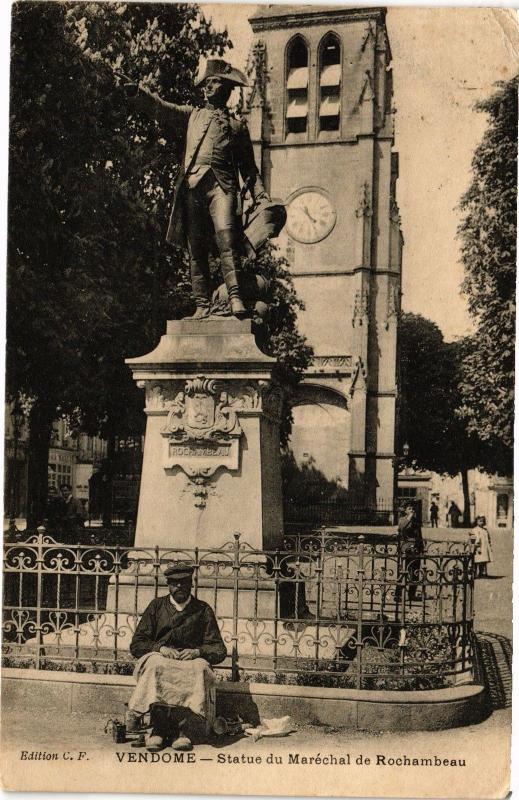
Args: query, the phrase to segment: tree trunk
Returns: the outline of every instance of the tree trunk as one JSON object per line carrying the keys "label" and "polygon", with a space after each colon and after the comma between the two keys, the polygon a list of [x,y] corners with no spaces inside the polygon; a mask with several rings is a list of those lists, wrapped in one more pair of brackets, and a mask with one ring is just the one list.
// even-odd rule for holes
{"label": "tree trunk", "polygon": [[[113,479],[115,468],[115,448],[116,438],[114,433],[110,432],[107,437],[107,445],[106,470],[103,477],[105,484],[103,493],[102,512],[102,517],[103,527],[110,528],[112,525],[113,499]],[[109,428],[113,428],[112,423]]]}
{"label": "tree trunk", "polygon": [[471,523],[471,515],[470,498],[469,489],[468,470],[466,467],[462,467],[460,471],[462,482],[462,486],[464,502],[463,519],[463,523],[464,527],[470,527]]}
{"label": "tree trunk", "polygon": [[44,521],[47,502],[49,449],[53,421],[55,414],[55,409],[47,404],[37,400],[32,407],[29,418],[28,460],[27,477],[28,484],[27,503],[27,529],[34,529]]}

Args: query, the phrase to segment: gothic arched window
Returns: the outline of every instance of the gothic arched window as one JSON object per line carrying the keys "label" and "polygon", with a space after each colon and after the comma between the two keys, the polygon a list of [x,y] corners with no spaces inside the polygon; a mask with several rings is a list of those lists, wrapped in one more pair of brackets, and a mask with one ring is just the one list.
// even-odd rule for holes
{"label": "gothic arched window", "polygon": [[319,131],[338,131],[340,126],[340,99],[341,77],[341,49],[338,37],[331,33],[326,35],[322,41],[319,51]]}
{"label": "gothic arched window", "polygon": [[308,48],[303,38],[298,35],[290,42],[287,53],[287,69],[286,88],[287,92],[286,115],[286,133],[305,133],[308,125],[308,85],[309,79],[308,56]]}

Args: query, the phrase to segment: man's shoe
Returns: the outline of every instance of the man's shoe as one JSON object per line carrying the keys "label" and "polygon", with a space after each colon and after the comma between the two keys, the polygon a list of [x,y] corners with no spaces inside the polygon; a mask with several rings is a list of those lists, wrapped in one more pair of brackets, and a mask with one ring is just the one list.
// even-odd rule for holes
{"label": "man's shoe", "polygon": [[166,747],[164,740],[161,736],[155,735],[150,735],[147,740],[146,745],[146,749],[151,752],[156,752],[160,751]]}
{"label": "man's shoe", "polygon": [[191,741],[186,735],[180,734],[177,739],[174,740],[171,745],[172,749],[179,751],[189,751],[193,749],[193,746]]}

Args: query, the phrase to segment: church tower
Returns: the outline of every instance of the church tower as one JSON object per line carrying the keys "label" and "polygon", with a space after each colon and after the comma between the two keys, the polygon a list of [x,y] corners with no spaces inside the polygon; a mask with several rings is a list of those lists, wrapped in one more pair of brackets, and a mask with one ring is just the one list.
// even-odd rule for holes
{"label": "church tower", "polygon": [[328,479],[340,482],[355,501],[389,503],[393,500],[394,470],[397,328],[400,301],[402,240],[395,194],[399,158],[392,150],[394,136],[392,111],[391,56],[385,23],[385,9],[274,5],[260,6],[250,21],[254,36],[251,57],[254,82],[248,105],[248,120],[258,163],[270,194],[285,201],[289,220],[278,242],[288,261],[298,294],[305,306],[298,323],[315,351],[315,358],[301,385],[294,416],[292,448],[298,463],[312,462]]}

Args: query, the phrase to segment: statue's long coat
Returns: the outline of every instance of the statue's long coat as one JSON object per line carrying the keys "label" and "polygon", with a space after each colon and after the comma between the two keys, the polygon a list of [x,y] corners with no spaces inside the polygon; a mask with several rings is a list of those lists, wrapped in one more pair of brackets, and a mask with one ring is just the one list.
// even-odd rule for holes
{"label": "statue's long coat", "polygon": [[[158,96],[140,88],[138,94],[133,100],[133,104],[136,109],[145,113],[173,132],[184,144],[180,169],[174,184],[174,198],[166,238],[170,243],[182,246],[186,244],[183,197],[186,186],[185,177],[193,163],[200,143],[207,132],[211,119],[206,109],[197,108],[187,105],[178,105],[164,101]],[[254,196],[258,193],[265,191],[255,163],[254,154],[247,125],[231,115],[229,119],[232,135],[233,166],[236,174],[236,186],[238,186],[238,175],[248,184]]]}

